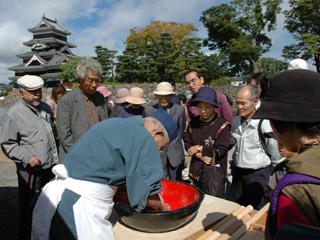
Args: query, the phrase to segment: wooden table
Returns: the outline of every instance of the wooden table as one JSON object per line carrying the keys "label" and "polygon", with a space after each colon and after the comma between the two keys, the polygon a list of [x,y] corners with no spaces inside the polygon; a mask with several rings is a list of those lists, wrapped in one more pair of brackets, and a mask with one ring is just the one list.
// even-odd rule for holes
{"label": "wooden table", "polygon": [[197,215],[193,220],[186,225],[176,230],[164,233],[147,233],[134,230],[127,227],[123,225],[118,221],[119,217],[114,213],[110,219],[114,226],[113,228],[115,240],[142,240],[146,239],[150,240],[180,240],[204,228],[212,223],[217,221],[226,215],[229,214],[239,207],[239,204],[233,202],[218,198],[209,195],[205,195],[203,202],[202,202]]}

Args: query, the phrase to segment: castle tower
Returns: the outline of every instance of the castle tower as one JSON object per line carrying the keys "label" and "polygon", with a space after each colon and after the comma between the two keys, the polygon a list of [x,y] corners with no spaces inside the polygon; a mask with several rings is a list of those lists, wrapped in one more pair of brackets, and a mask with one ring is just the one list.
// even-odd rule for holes
{"label": "castle tower", "polygon": [[9,68],[9,70],[15,71],[15,76],[8,78],[13,81],[26,74],[35,75],[42,77],[46,86],[53,86],[60,81],[59,76],[59,66],[71,57],[76,56],[71,52],[71,48],[75,48],[77,46],[67,41],[67,36],[72,34],[57,23],[57,20],[50,19],[43,16],[40,22],[34,27],[27,30],[33,34],[33,39],[22,44],[31,48],[29,52],[16,55],[17,57],[22,59],[23,63]]}

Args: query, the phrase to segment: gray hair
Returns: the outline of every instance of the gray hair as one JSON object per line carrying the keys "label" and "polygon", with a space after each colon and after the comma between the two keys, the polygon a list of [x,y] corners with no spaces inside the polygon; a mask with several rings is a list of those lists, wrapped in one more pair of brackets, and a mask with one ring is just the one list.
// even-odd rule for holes
{"label": "gray hair", "polygon": [[162,124],[159,120],[153,117],[146,117],[145,116],[144,121],[149,121],[153,123],[153,128],[152,130],[156,132],[159,131],[163,131],[164,133],[163,140],[165,143],[169,143],[169,138],[168,134],[166,130]]}
{"label": "gray hair", "polygon": [[102,72],[102,67],[100,63],[96,60],[92,58],[86,57],[85,57],[81,59],[77,66],[76,71],[76,77],[79,81],[84,80],[88,71],[96,71],[101,78]]}
{"label": "gray hair", "polygon": [[255,100],[259,99],[260,93],[260,92],[257,86],[253,84],[249,84],[247,85],[242,87],[238,89],[236,95],[238,95],[239,91],[243,90],[244,89],[248,89],[250,93],[250,96],[251,100]]}

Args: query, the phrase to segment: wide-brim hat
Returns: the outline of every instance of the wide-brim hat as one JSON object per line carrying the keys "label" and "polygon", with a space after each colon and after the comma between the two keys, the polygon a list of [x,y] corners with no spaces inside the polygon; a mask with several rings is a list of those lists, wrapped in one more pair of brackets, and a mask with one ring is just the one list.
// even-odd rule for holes
{"label": "wide-brim hat", "polygon": [[97,88],[96,90],[102,94],[105,98],[111,96],[112,94],[112,92],[105,86],[102,85],[98,87]]}
{"label": "wide-brim hat", "polygon": [[155,91],[152,92],[156,95],[171,95],[175,94],[175,90],[174,92],[173,87],[169,82],[162,82],[160,83],[156,86],[156,87]]}
{"label": "wide-brim hat", "polygon": [[129,97],[128,95],[125,99],[125,101],[131,104],[135,104],[137,105],[146,103],[145,99],[144,98],[144,92],[142,88],[136,87],[134,87],[129,90]]}
{"label": "wide-brim hat", "polygon": [[38,76],[32,75],[25,75],[17,79],[17,84],[20,85],[18,86],[27,90],[36,90],[42,88],[44,86],[44,82],[42,78]]}
{"label": "wide-brim hat", "polygon": [[197,105],[200,102],[204,102],[210,104],[214,107],[216,108],[219,106],[216,99],[216,94],[215,90],[209,87],[202,87],[197,91],[199,92],[196,92],[191,100],[190,105],[193,106]]}
{"label": "wide-brim hat", "polygon": [[320,93],[319,95],[320,87],[320,74],[309,70],[296,69],[298,70],[290,70],[284,71],[274,76],[270,83],[260,107],[253,116],[253,118],[277,120],[291,122],[320,122]]}
{"label": "wide-brim hat", "polygon": [[118,105],[119,104],[126,102],[125,100],[128,95],[129,97],[129,90],[126,88],[119,88],[116,92],[116,97],[115,101]]}

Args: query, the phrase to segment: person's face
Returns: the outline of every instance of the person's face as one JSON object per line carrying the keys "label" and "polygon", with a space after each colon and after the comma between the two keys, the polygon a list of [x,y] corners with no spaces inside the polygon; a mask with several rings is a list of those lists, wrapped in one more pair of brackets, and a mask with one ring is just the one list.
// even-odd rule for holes
{"label": "person's face", "polygon": [[256,79],[252,78],[250,81],[250,84],[256,86],[258,89],[260,93],[261,91],[261,85],[260,84]]}
{"label": "person's face", "polygon": [[295,155],[299,148],[298,140],[297,142],[296,140],[297,138],[295,133],[293,132],[281,133],[276,129],[272,123],[272,120],[270,120],[270,124],[272,128],[274,137],[275,137],[278,143],[278,147],[279,151],[282,156],[287,157],[288,153],[291,156]]}
{"label": "person's face", "polygon": [[236,98],[236,103],[237,111],[239,116],[244,119],[248,119],[252,117],[255,111],[255,107],[257,103],[257,101],[256,99],[252,99],[250,93],[247,91],[242,91],[240,90],[237,95]]}
{"label": "person's face", "polygon": [[95,93],[99,83],[100,83],[100,77],[97,71],[88,70],[86,74],[84,79],[80,81],[80,88],[86,96],[87,95],[91,95]]}
{"label": "person's face", "polygon": [[196,93],[203,85],[204,84],[204,80],[203,77],[201,77],[199,78],[195,72],[189,72],[185,77],[185,82],[188,88],[192,93]]}
{"label": "person's face", "polygon": [[199,114],[201,120],[206,122],[207,121],[211,120],[215,115],[216,114],[214,108],[211,104],[203,102],[199,102],[196,107],[197,107]]}
{"label": "person's face", "polygon": [[23,99],[29,104],[34,106],[38,106],[39,105],[42,98],[42,89],[41,88],[34,90],[30,90],[22,89],[21,88],[20,93]]}
{"label": "person's face", "polygon": [[293,152],[287,149],[282,143],[278,141],[278,149],[281,156],[287,158],[287,159],[292,157],[296,155],[298,153],[294,152]]}
{"label": "person's face", "polygon": [[160,106],[165,107],[169,105],[171,97],[171,95],[156,95],[156,97],[158,101]]}

